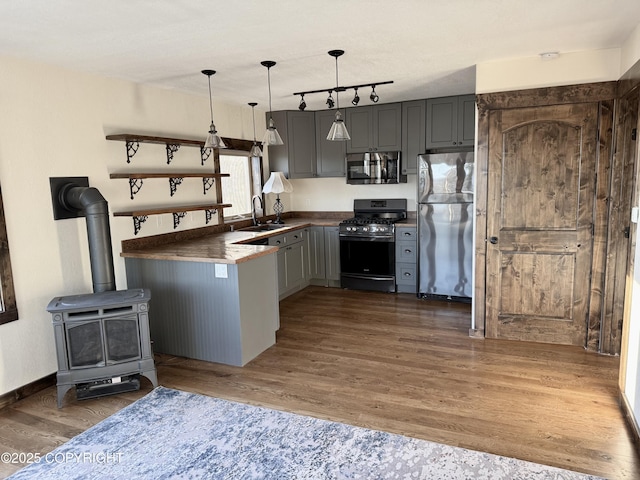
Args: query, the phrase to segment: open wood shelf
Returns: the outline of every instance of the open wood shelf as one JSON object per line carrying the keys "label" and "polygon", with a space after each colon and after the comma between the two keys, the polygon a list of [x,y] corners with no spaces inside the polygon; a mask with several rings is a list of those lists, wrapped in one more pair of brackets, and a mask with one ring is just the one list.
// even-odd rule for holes
{"label": "open wood shelf", "polygon": [[175,172],[171,173],[114,173],[110,174],[110,179],[128,179],[130,188],[130,198],[133,199],[135,195],[141,190],[143,183],[143,179],[156,178],[169,178],[170,193],[172,197],[177,189],[177,185],[181,184],[184,178],[202,178],[203,182],[203,192],[205,195],[212,186],[215,178],[230,177],[230,174],[224,173],[194,173]]}
{"label": "open wood shelf", "polygon": [[211,218],[213,212],[219,209],[228,208],[232,206],[231,204],[208,203],[206,204],[199,204],[181,205],[147,208],[142,208],[126,211],[113,212],[113,215],[117,217],[132,217],[134,225],[134,234],[137,234],[141,228],[141,224],[145,222],[149,215],[156,215],[169,213],[173,214],[174,226],[174,230],[179,224],[181,219],[190,211],[206,211],[206,223],[208,224]]}
{"label": "open wood shelf", "polygon": [[[106,140],[124,141],[126,145],[127,163],[129,163],[138,150],[140,143],[159,144],[163,144],[166,146],[167,158],[167,164],[170,164],[174,153],[182,146],[200,147],[201,162],[202,166],[211,154],[212,149],[204,149],[204,140],[178,138],[143,135],[126,133],[122,134],[107,135]],[[221,138],[227,146],[226,150],[233,150],[250,151],[253,144],[253,142],[246,140],[223,137]]]}

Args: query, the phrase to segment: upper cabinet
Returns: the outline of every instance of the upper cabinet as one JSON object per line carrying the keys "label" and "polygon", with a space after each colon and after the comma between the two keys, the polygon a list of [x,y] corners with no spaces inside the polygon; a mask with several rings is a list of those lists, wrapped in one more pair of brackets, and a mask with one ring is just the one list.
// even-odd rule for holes
{"label": "upper cabinet", "polygon": [[426,117],[426,100],[417,100],[402,103],[402,175],[417,174],[417,156],[424,153],[426,149],[426,129],[425,125]]}
{"label": "upper cabinet", "polygon": [[[288,178],[306,178],[316,176],[316,166],[315,117],[314,112],[292,111],[278,111],[271,114],[284,144],[279,146],[268,146],[270,171],[283,171]],[[268,111],[265,119],[270,120]]]}
{"label": "upper cabinet", "polygon": [[427,99],[426,104],[426,149],[465,147],[473,147],[475,138],[475,95],[467,95]]}
{"label": "upper cabinet", "polygon": [[317,162],[316,173],[318,177],[345,177],[345,172],[346,141],[331,141],[327,140],[327,136],[335,118],[335,110],[323,110],[315,112],[316,144],[316,156]]}
{"label": "upper cabinet", "polygon": [[361,153],[379,151],[400,151],[402,147],[402,112],[400,103],[350,108],[346,109],[346,124],[351,138],[346,147],[348,153]]}

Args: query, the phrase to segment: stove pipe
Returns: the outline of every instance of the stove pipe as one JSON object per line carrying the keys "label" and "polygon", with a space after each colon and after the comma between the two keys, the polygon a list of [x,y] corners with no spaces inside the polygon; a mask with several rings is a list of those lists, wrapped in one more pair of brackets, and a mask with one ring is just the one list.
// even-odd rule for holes
{"label": "stove pipe", "polygon": [[61,188],[59,192],[59,200],[63,207],[71,211],[81,210],[86,218],[91,268],[94,293],[109,291],[115,290],[115,280],[113,258],[108,211],[108,203],[98,190],[92,187],[79,186],[69,183]]}

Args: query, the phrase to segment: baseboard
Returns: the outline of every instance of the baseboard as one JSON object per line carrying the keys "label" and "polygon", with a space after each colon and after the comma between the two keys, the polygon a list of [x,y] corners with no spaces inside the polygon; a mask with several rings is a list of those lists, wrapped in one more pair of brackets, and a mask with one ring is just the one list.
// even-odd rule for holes
{"label": "baseboard", "polygon": [[51,386],[56,386],[56,374],[53,373],[47,376],[0,396],[0,410],[1,410],[18,401]]}
{"label": "baseboard", "polygon": [[637,422],[627,398],[621,390],[619,395],[621,408],[627,424],[631,432],[637,451],[640,455],[640,427]]}

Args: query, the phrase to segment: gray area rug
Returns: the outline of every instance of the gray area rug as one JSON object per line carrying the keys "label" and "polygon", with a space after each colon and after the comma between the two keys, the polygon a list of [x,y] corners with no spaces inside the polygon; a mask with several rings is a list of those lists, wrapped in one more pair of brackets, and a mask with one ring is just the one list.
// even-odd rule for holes
{"label": "gray area rug", "polygon": [[594,479],[599,478],[551,467],[402,436],[223,400],[161,387],[147,395],[64,444],[51,453],[14,474],[10,479],[256,479],[430,479],[564,479]]}

